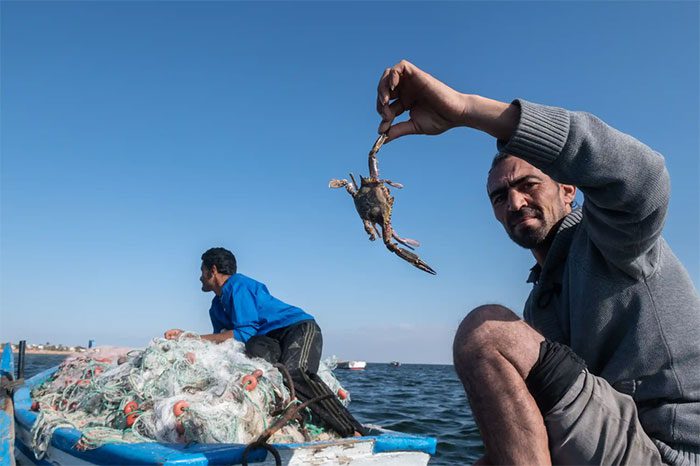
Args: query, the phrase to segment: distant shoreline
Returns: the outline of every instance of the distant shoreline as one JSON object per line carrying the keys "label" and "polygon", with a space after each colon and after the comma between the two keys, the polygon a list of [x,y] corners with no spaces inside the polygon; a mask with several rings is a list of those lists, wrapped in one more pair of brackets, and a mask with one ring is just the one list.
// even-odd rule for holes
{"label": "distant shoreline", "polygon": [[[25,352],[26,354],[47,355],[61,355],[70,356],[82,354],[81,352],[73,351],[46,350],[42,350],[32,349],[27,348]],[[401,366],[422,365],[452,366],[454,364],[444,363],[423,363],[401,362]],[[377,362],[367,361],[368,365],[389,365],[389,362]],[[18,353],[16,350],[12,353],[16,355]]]}

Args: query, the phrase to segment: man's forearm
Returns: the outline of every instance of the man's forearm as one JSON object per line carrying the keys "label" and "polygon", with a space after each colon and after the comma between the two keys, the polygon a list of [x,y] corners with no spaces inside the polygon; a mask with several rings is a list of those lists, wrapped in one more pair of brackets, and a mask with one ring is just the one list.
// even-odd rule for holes
{"label": "man's forearm", "polygon": [[229,339],[233,338],[233,330],[229,330],[221,333],[201,335],[201,339],[216,343],[220,343]]}
{"label": "man's forearm", "polygon": [[515,131],[519,121],[520,113],[520,109],[517,105],[502,102],[476,95],[465,95],[465,125],[472,128],[482,131],[502,141],[508,141]]}

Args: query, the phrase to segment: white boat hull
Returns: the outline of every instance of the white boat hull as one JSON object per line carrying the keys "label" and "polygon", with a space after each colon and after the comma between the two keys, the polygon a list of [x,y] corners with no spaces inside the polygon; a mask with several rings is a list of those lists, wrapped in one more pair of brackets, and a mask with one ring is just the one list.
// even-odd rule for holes
{"label": "white boat hull", "polygon": [[343,361],[338,363],[337,362],[337,367],[342,369],[359,370],[364,370],[366,367],[367,363],[364,361]]}

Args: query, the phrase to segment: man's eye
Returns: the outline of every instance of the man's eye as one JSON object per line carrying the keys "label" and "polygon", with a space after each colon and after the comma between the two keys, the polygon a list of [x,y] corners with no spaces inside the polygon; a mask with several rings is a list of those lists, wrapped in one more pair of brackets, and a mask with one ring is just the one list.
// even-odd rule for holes
{"label": "man's eye", "polygon": [[492,198],[492,205],[500,204],[503,200],[504,196],[502,195],[497,195],[493,197]]}

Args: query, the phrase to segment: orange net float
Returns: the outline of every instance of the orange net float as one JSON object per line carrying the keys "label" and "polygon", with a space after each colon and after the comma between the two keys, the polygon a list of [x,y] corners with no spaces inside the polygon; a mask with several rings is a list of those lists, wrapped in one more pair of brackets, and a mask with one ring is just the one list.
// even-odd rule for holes
{"label": "orange net float", "polygon": [[176,417],[180,417],[187,409],[189,407],[189,403],[185,400],[181,400],[176,402],[173,406],[173,412]]}
{"label": "orange net float", "polygon": [[243,377],[241,380],[241,384],[245,390],[250,391],[254,390],[257,386],[259,378],[263,376],[263,371],[258,369],[252,373]]}
{"label": "orange net float", "polygon": [[340,400],[344,400],[348,398],[348,392],[341,388],[342,389],[338,389],[337,394],[337,395]]}
{"label": "orange net float", "polygon": [[31,405],[31,411],[35,411],[36,412],[40,411],[40,405],[38,401],[33,401]]}
{"label": "orange net float", "polygon": [[139,414],[135,412],[131,412],[126,418],[126,426],[128,427],[132,427],[135,422],[138,418],[139,416]]}
{"label": "orange net float", "polygon": [[[188,402],[184,400],[181,400],[176,402],[173,406],[173,411],[174,415],[178,418],[187,410],[189,406]],[[176,431],[181,435],[184,434],[184,426],[181,420],[177,418],[175,426]]]}
{"label": "orange net float", "polygon": [[134,401],[130,401],[124,406],[123,410],[124,414],[129,414],[137,410],[138,408],[138,403]]}

